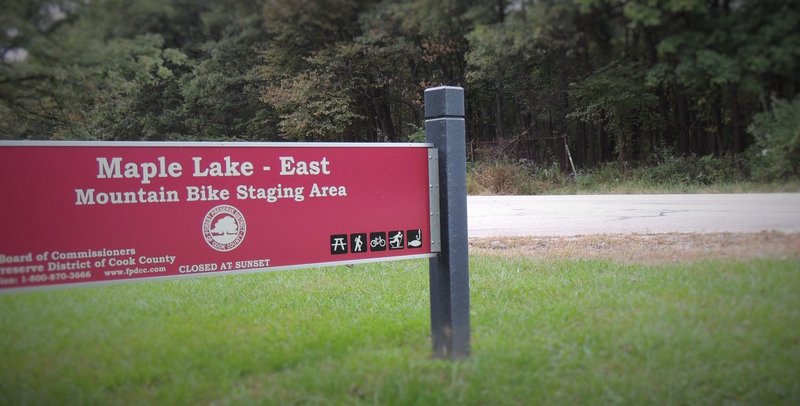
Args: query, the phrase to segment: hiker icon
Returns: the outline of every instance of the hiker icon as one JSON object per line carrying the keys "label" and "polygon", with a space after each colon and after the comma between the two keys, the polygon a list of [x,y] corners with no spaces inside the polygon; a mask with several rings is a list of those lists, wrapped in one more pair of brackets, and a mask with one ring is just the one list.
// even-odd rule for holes
{"label": "hiker icon", "polygon": [[350,234],[350,242],[352,253],[360,253],[367,252],[367,243],[366,245],[367,238],[367,234],[365,233]]}

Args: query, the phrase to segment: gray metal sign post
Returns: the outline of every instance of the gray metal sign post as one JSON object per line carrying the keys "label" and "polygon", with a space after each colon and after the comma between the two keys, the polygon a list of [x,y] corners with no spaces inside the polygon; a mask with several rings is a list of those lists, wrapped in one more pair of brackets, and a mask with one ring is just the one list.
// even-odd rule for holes
{"label": "gray metal sign post", "polygon": [[464,88],[444,86],[425,90],[425,129],[427,142],[431,143],[438,149],[440,217],[441,227],[441,253],[436,257],[430,259],[430,291],[432,338],[435,357],[456,359],[468,356],[470,352],[469,279],[466,185],[466,169]]}

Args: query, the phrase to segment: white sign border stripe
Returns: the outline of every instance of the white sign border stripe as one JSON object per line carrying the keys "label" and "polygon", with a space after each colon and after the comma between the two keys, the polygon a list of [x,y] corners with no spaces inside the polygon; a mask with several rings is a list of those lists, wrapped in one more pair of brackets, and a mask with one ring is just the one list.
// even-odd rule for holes
{"label": "white sign border stripe", "polygon": [[203,272],[161,276],[146,276],[146,277],[72,283],[54,284],[35,286],[16,287],[12,289],[0,290],[0,297],[11,294],[38,291],[58,290],[75,288],[132,283],[142,283],[175,279],[185,279],[231,275],[236,275],[282,271],[353,265],[423,259],[436,257],[437,253],[420,254],[403,256],[384,257],[353,260],[338,261],[292,265],[243,269],[224,271]]}

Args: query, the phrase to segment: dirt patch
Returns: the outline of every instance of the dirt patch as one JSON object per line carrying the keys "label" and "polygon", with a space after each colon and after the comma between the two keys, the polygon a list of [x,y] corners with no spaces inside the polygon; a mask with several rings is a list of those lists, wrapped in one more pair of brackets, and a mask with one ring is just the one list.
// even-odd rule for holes
{"label": "dirt patch", "polygon": [[521,256],[554,259],[608,259],[626,263],[649,264],[678,263],[705,260],[725,259],[738,260],[757,258],[800,258],[800,234],[786,234],[778,232],[763,232],[759,233],[666,234],[594,235],[567,237],[534,237],[478,238],[470,239],[470,252],[477,254],[508,256]]}

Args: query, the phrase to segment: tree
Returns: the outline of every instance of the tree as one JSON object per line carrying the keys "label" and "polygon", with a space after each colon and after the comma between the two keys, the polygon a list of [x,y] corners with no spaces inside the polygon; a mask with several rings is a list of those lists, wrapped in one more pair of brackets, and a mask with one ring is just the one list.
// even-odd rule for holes
{"label": "tree", "polygon": [[751,158],[755,178],[769,181],[796,178],[800,177],[800,96],[791,101],[776,100],[769,111],[757,114],[748,130],[756,139],[751,151]]}
{"label": "tree", "polygon": [[[279,112],[281,120],[279,126],[286,137],[292,139],[398,140],[414,131],[415,127],[404,128],[397,117],[403,113],[418,120],[420,104],[414,77],[421,60],[420,52],[405,36],[403,20],[398,14],[400,8],[388,4],[359,12],[361,18],[356,20],[356,25],[340,28],[334,32],[327,28],[332,25],[326,22],[348,20],[355,3],[348,2],[341,8],[343,15],[322,13],[313,8],[303,17],[308,21],[316,21],[297,34],[306,37],[286,39],[281,34],[273,38],[263,71],[267,83],[263,100]],[[303,59],[293,56],[291,49],[305,43],[301,50],[306,51]],[[323,35],[327,40],[314,42],[310,40]],[[331,43],[330,38],[341,39]]]}
{"label": "tree", "polygon": [[617,160],[621,164],[632,159],[638,159],[642,150],[652,150],[654,145],[643,145],[649,141],[640,136],[659,130],[661,123],[657,110],[657,97],[644,85],[643,72],[637,65],[612,64],[572,87],[570,96],[574,103],[573,111],[569,116],[585,123],[597,125],[614,137],[614,148],[617,153]]}
{"label": "tree", "polygon": [[738,154],[764,142],[765,112],[773,112],[773,100],[794,100],[800,83],[800,0],[286,0],[231,0],[223,4],[210,0],[108,0],[100,2],[4,1],[0,22],[0,136],[7,138],[285,140],[402,141],[421,136],[423,90],[436,85],[465,85],[467,128],[473,158],[485,147],[494,155],[528,159],[544,165],[563,160],[565,142],[580,167],[616,160],[634,165],[657,161],[667,151],[690,156]]}

